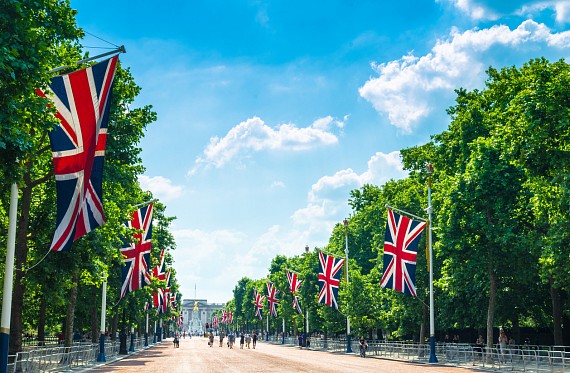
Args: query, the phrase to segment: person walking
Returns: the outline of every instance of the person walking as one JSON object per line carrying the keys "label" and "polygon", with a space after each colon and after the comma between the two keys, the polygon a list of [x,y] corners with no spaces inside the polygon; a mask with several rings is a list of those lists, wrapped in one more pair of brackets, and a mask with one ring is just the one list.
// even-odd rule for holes
{"label": "person walking", "polygon": [[253,349],[257,348],[256,347],[256,345],[258,337],[256,332],[254,330],[252,339],[253,341]]}
{"label": "person walking", "polygon": [[235,341],[235,336],[233,332],[229,332],[231,333],[228,336],[229,348],[232,349],[233,349],[233,345]]}
{"label": "person walking", "polygon": [[240,334],[240,349],[243,349],[244,345],[244,335],[242,331]]}
{"label": "person walking", "polygon": [[365,354],[368,347],[367,343],[364,337],[362,336],[361,335],[359,341],[360,357],[365,358]]}
{"label": "person walking", "polygon": [[251,335],[250,334],[246,332],[245,337],[245,342],[248,349],[250,349],[251,337]]}
{"label": "person walking", "polygon": [[504,363],[506,361],[507,347],[508,339],[506,334],[504,330],[501,328],[498,342],[499,342],[500,353],[501,355],[501,359]]}
{"label": "person walking", "polygon": [[209,335],[209,346],[212,347],[213,347],[214,340],[214,336],[212,332],[210,332]]}
{"label": "person walking", "polygon": [[219,334],[219,347],[222,347],[223,345],[223,343],[224,335],[222,331],[220,331]]}

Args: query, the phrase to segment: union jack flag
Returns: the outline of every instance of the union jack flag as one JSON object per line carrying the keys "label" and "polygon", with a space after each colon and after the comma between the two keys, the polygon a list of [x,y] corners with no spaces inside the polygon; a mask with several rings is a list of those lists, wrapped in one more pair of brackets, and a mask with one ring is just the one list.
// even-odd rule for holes
{"label": "union jack flag", "polygon": [[263,302],[265,298],[265,296],[264,296],[256,290],[254,288],[254,294],[255,310],[255,314],[261,321],[262,317],[261,311],[263,308]]}
{"label": "union jack flag", "polygon": [[270,310],[270,314],[274,317],[277,317],[276,305],[279,303],[279,299],[277,299],[277,296],[279,292],[276,288],[273,283],[270,282],[266,284],[267,286],[267,297],[268,305]]}
{"label": "union jack flag", "polygon": [[213,328],[218,328],[219,326],[219,324],[218,317],[216,316],[212,318],[211,324]]}
{"label": "union jack flag", "polygon": [[165,276],[166,285],[165,286],[162,290],[163,296],[164,297],[163,302],[163,307],[165,313],[168,309],[170,305],[170,276],[171,272],[169,268]]}
{"label": "union jack flag", "polygon": [[51,79],[48,95],[40,90],[36,92],[43,97],[48,96],[53,101],[57,117],[62,124],[49,132],[55,174],[57,201],[56,228],[50,249],[56,251],[68,251],[76,240],[105,223],[102,201],[102,178],[112,87],[118,56],[117,56],[84,69]]}
{"label": "union jack flag", "polygon": [[298,279],[297,273],[286,270],[289,285],[289,289],[292,293],[293,299],[292,305],[294,309],[296,309],[299,314],[302,314],[302,310],[299,301],[297,293],[299,290],[302,281]]}
{"label": "union jack flag", "polygon": [[338,309],[337,299],[340,280],[340,270],[344,263],[344,259],[336,258],[332,256],[324,254],[319,250],[319,272],[318,279],[320,288],[318,301],[327,305],[335,309]]}
{"label": "union jack flag", "polygon": [[[164,268],[164,264],[165,250],[162,248],[159,260],[159,264],[153,268],[152,272],[152,276],[157,279],[162,281],[166,280],[166,274]],[[164,303],[164,293],[162,288],[158,288],[153,294],[153,306],[158,309],[159,314],[165,312]]]}
{"label": "union jack flag", "polygon": [[232,311],[228,312],[228,321],[226,321],[230,324],[234,323],[233,322],[233,317],[234,313],[235,312]]}
{"label": "union jack flag", "polygon": [[226,310],[222,310],[222,316],[221,323],[223,324],[227,324],[228,322],[228,314]]}
{"label": "union jack flag", "polygon": [[134,242],[125,242],[123,246],[120,250],[125,264],[122,268],[122,276],[123,282],[121,290],[121,298],[127,294],[151,283],[149,269],[151,247],[152,229],[152,219],[153,205],[151,204],[135,211],[132,215],[132,220],[127,223],[128,227],[137,230],[133,237]]}
{"label": "union jack flag", "polygon": [[388,288],[404,293],[416,296],[415,276],[417,252],[419,240],[426,223],[413,220],[389,210],[386,227],[383,259],[384,267],[384,273],[381,280],[381,287]]}

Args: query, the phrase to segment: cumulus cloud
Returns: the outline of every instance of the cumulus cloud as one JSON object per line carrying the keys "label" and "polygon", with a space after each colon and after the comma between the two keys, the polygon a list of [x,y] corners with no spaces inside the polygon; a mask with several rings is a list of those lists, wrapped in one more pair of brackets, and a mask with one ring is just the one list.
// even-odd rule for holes
{"label": "cumulus cloud", "polygon": [[[320,178],[311,188],[308,194],[308,205],[295,211],[291,218],[296,225],[303,227],[304,234],[309,238],[323,232],[331,232],[334,226],[343,219],[348,211],[346,201],[350,190],[359,188],[366,184],[381,185],[391,179],[400,179],[407,176],[400,159],[399,151],[388,153],[378,152],[369,159],[366,171],[360,174],[351,169],[340,170],[333,175],[327,175]],[[327,242],[315,242],[319,245],[325,245]]]}
{"label": "cumulus cloud", "polygon": [[485,69],[488,65],[488,55],[490,48],[504,48],[507,52],[516,51],[530,45],[563,49],[570,47],[570,32],[552,33],[548,27],[531,20],[526,20],[513,30],[503,25],[480,30],[476,29],[463,32],[453,29],[447,39],[438,41],[427,55],[420,57],[409,54],[397,60],[379,64],[372,62],[372,68],[378,73],[378,77],[370,78],[359,90],[360,95],[371,103],[377,111],[387,114],[391,123],[406,133],[412,132],[414,124],[429,114],[432,106],[432,98],[437,91],[451,91],[457,87],[471,88],[480,83]]}
{"label": "cumulus cloud", "polygon": [[548,9],[555,11],[555,16],[556,22],[562,24],[570,22],[570,1],[566,0],[558,1],[541,1],[522,6],[516,13],[519,15],[522,15],[531,17],[536,15]]}
{"label": "cumulus cloud", "polygon": [[475,20],[496,20],[499,16],[496,12],[489,8],[473,0],[439,0],[442,1],[446,1],[452,4],[456,8],[463,13],[467,15],[471,18]]}
{"label": "cumulus cloud", "polygon": [[196,164],[190,174],[192,174],[202,165],[220,168],[239,155],[268,150],[300,151],[319,146],[336,144],[339,138],[332,132],[333,128],[343,128],[345,123],[330,116],[318,119],[308,127],[301,128],[291,123],[281,124],[274,128],[266,125],[264,121],[258,117],[252,117],[234,127],[222,138],[212,137],[200,157],[196,160]]}
{"label": "cumulus cloud", "polygon": [[400,154],[398,150],[390,153],[386,153],[378,152],[370,158],[367,164],[367,170],[361,174],[359,174],[351,169],[340,170],[331,176],[327,175],[322,177],[314,184],[313,184],[309,193],[309,202],[317,202],[326,199],[331,199],[327,195],[340,189],[346,198],[347,189],[352,189],[359,188],[365,184],[372,184],[381,185],[391,179],[400,179],[407,176],[400,159]]}
{"label": "cumulus cloud", "polygon": [[151,191],[154,196],[164,201],[170,201],[178,198],[182,195],[184,191],[184,187],[180,185],[174,185],[171,180],[162,176],[156,176],[152,177],[145,175],[140,175],[138,179],[140,185],[143,190],[147,190]]}

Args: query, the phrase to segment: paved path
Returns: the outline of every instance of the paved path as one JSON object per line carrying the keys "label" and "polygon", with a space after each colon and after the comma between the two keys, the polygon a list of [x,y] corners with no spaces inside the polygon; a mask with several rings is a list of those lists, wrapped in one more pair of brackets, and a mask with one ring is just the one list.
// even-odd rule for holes
{"label": "paved path", "polygon": [[126,357],[121,360],[89,370],[91,372],[109,372],[113,373],[126,372],[139,373],[148,372],[159,373],[182,372],[199,372],[203,373],[216,372],[224,373],[247,372],[325,372],[329,373],[364,372],[382,372],[399,373],[418,372],[465,373],[474,371],[464,368],[410,363],[369,357],[364,359],[354,355],[307,350],[296,347],[270,344],[259,342],[256,349],[240,349],[239,345],[230,350],[226,346],[220,347],[217,339],[214,347],[208,347],[206,339],[196,337],[191,339],[180,339],[180,348],[175,349],[170,339],[151,348]]}

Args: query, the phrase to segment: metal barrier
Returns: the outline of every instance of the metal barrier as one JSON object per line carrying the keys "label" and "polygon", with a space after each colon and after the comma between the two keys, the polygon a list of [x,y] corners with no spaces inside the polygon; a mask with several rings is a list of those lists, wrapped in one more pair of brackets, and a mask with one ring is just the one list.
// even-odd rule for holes
{"label": "metal barrier", "polygon": [[[469,366],[496,371],[535,372],[550,372],[555,373],[570,372],[570,346],[510,346],[503,351],[497,345],[489,348],[463,343],[438,343],[435,348],[439,363],[457,366]],[[428,363],[430,352],[430,345],[408,342],[388,341],[369,341],[366,355],[369,356]],[[333,352],[345,352],[347,348],[346,340],[340,339],[324,339],[311,337],[309,349]],[[285,345],[296,346],[298,343],[296,337],[285,337]],[[269,337],[269,343],[282,344],[283,338],[275,335]],[[354,354],[359,354],[359,347],[358,340],[353,339],[351,345]]]}
{"label": "metal barrier", "polygon": [[[95,365],[100,347],[98,343],[94,344],[85,342],[77,343],[70,347],[65,347],[60,345],[54,346],[37,347],[34,349],[29,349],[9,356],[8,372],[17,373],[47,372],[60,371],[63,369],[69,369],[81,366]],[[105,355],[108,361],[115,359],[119,356],[120,345],[120,341],[105,341]],[[136,338],[134,341],[134,349],[137,351],[144,349],[144,338]],[[127,346],[130,346],[130,341],[127,341]]]}

